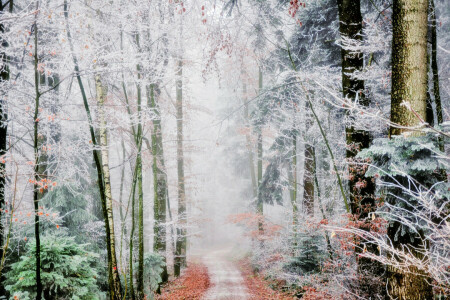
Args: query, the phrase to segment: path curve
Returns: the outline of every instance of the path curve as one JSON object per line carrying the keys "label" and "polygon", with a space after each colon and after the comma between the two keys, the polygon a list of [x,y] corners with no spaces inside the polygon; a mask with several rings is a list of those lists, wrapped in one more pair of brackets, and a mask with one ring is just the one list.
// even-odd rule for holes
{"label": "path curve", "polygon": [[249,299],[249,295],[245,285],[244,279],[241,273],[235,264],[227,258],[229,251],[225,249],[221,250],[215,250],[207,253],[202,260],[207,267],[212,287],[207,292],[202,300],[244,300]]}

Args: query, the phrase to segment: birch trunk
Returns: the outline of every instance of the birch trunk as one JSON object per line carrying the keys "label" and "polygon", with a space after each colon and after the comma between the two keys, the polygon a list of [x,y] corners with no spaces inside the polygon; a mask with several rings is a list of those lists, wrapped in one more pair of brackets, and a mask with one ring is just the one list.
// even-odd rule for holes
{"label": "birch trunk", "polygon": [[96,96],[98,105],[99,121],[99,138],[101,150],[101,159],[105,199],[107,219],[109,229],[109,233],[110,263],[112,270],[112,280],[114,291],[110,291],[114,294],[114,299],[121,299],[121,288],[120,279],[117,267],[116,251],[115,246],[115,237],[114,224],[113,211],[112,198],[111,185],[109,163],[109,154],[107,138],[107,126],[105,118],[104,105],[106,94],[106,89],[103,84],[99,75],[95,75]]}

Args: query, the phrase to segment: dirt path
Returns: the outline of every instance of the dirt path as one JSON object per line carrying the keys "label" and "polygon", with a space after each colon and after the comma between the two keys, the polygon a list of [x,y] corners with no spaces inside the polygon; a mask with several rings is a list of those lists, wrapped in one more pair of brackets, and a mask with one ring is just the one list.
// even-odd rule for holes
{"label": "dirt path", "polygon": [[242,300],[249,299],[249,295],[244,283],[244,279],[236,265],[226,257],[229,251],[225,249],[226,250],[217,250],[207,253],[203,258],[203,263],[207,266],[212,286],[206,293],[203,299],[206,300]]}

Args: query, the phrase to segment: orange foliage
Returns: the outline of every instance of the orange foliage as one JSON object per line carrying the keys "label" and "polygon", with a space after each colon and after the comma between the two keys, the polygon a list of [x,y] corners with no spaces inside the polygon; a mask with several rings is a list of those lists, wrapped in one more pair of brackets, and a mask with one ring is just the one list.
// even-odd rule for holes
{"label": "orange foliage", "polygon": [[[254,213],[242,213],[238,214],[228,215],[228,222],[235,224],[239,224],[245,226],[248,230],[246,235],[250,236],[259,240],[270,240],[279,235],[282,228],[280,225],[275,224],[264,218],[264,216]],[[259,225],[262,225],[262,230],[263,231],[259,230]]]}
{"label": "orange foliage", "polygon": [[157,295],[156,299],[161,300],[197,300],[202,298],[203,294],[207,291],[210,286],[210,280],[206,266],[199,264],[191,264],[187,269],[184,275],[170,282],[163,287],[161,295]]}
{"label": "orange foliage", "polygon": [[[269,284],[263,277],[263,276],[257,273],[253,273],[251,266],[247,260],[240,260],[240,267],[242,274],[244,278],[245,284],[250,294],[250,300],[262,300],[260,299],[268,300],[291,300],[298,299],[294,296],[294,292],[288,292],[276,291],[267,285]],[[281,282],[276,282],[276,285],[281,287],[284,283],[280,281]]]}

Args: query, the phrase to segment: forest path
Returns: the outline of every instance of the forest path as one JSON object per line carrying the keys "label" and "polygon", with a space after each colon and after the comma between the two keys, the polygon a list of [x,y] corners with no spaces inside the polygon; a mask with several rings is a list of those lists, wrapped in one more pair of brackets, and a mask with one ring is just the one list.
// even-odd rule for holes
{"label": "forest path", "polygon": [[222,249],[220,250],[214,250],[205,254],[202,259],[203,263],[207,266],[212,286],[206,293],[203,299],[206,300],[242,300],[249,299],[249,295],[245,286],[244,278],[238,268],[228,257],[230,251],[227,249]]}

